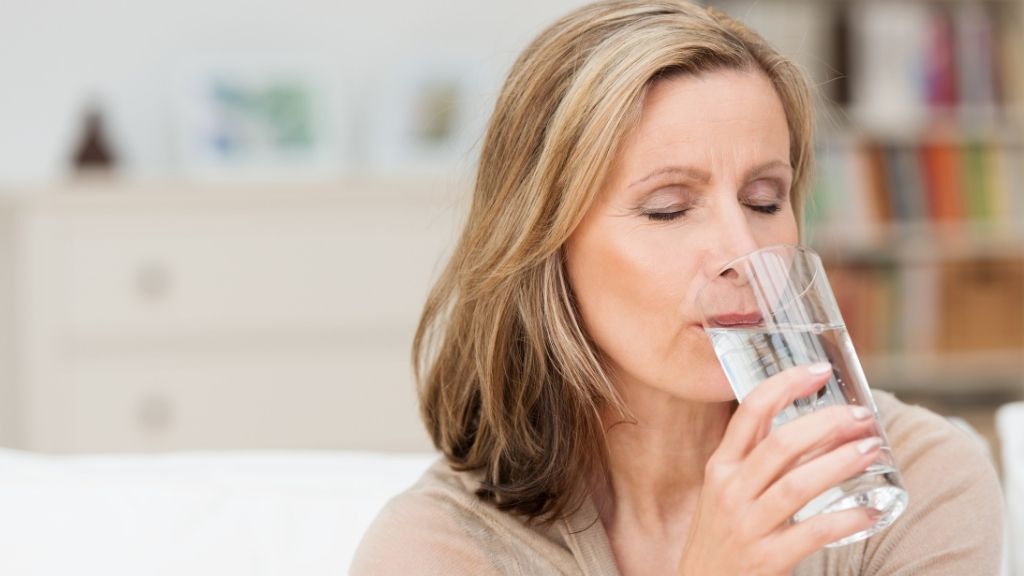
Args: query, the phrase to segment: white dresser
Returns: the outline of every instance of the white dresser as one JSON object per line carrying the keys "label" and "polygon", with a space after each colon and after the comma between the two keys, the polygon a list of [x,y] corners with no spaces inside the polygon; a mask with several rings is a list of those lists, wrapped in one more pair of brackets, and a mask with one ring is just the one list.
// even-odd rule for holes
{"label": "white dresser", "polygon": [[100,183],[6,195],[3,202],[0,287],[1,317],[0,441],[7,446],[55,452],[241,448],[326,448],[421,449],[430,447],[417,413],[410,361],[410,343],[425,297],[457,235],[465,185],[353,183],[286,187],[212,187]]}

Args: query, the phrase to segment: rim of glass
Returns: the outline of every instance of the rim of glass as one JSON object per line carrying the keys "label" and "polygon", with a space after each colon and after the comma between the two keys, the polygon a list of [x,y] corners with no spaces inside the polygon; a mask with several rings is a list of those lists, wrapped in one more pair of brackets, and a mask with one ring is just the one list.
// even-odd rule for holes
{"label": "rim of glass", "polygon": [[[713,283],[714,279],[720,277],[723,272],[734,267],[736,263],[743,261],[760,254],[770,252],[787,251],[795,253],[799,253],[808,254],[820,260],[820,256],[814,250],[807,246],[802,244],[792,244],[785,243],[781,244],[775,244],[762,247],[735,258],[722,265],[715,273],[713,277],[709,278],[698,291],[696,300],[703,318],[703,307],[702,302],[705,291]],[[817,280],[818,269],[815,269],[814,274],[808,283],[809,287]]]}

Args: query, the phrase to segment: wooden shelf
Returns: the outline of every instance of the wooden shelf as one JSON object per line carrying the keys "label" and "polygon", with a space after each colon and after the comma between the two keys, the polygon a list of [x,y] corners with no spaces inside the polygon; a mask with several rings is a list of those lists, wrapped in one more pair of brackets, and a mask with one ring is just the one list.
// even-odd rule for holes
{"label": "wooden shelf", "polygon": [[909,263],[934,263],[946,261],[997,258],[1024,258],[1024,231],[1018,222],[980,222],[964,221],[943,223],[923,222],[879,223],[869,232],[860,227],[840,228],[835,226],[811,228],[809,242],[826,260],[857,261],[898,264]]}
{"label": "wooden shelf", "polygon": [[[835,126],[832,120],[838,115],[832,112],[826,119],[819,119],[819,129],[816,139],[817,148],[852,146],[861,141],[873,141],[901,147],[917,148],[923,145],[941,145],[946,144],[959,145],[980,142],[1006,148],[1024,148],[1024,109],[1004,110],[991,116],[979,116],[980,111],[964,111],[960,117],[951,117],[949,112],[924,117],[918,121],[891,123],[876,126],[855,121],[844,122],[842,126]],[[843,111],[840,115],[852,113]]]}
{"label": "wooden shelf", "polygon": [[862,364],[871,387],[894,391],[938,393],[1006,393],[1018,395],[1024,392],[1024,353],[1018,349],[1001,350],[891,354],[869,354],[862,356]]}

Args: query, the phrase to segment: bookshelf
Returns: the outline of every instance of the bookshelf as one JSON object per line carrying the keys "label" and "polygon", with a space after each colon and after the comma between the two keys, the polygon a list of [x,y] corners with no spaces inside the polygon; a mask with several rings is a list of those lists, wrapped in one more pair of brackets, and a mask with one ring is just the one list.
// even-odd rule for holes
{"label": "bookshelf", "polygon": [[806,240],[822,254],[848,326],[873,386],[891,390],[933,393],[1008,393],[1018,396],[1024,391],[1024,0],[735,0],[709,3],[747,22],[807,70],[819,91],[816,185],[807,216]]}

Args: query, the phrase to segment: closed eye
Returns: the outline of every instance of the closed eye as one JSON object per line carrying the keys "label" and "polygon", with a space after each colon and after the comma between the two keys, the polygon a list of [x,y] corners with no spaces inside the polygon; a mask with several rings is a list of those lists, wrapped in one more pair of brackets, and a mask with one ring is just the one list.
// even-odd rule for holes
{"label": "closed eye", "polygon": [[683,216],[690,210],[688,209],[682,209],[682,210],[655,212],[643,212],[643,215],[652,221],[658,221],[662,222],[667,221],[671,221]]}
{"label": "closed eye", "polygon": [[750,209],[760,213],[771,215],[778,213],[781,209],[781,204],[770,204],[768,205],[747,205]]}

